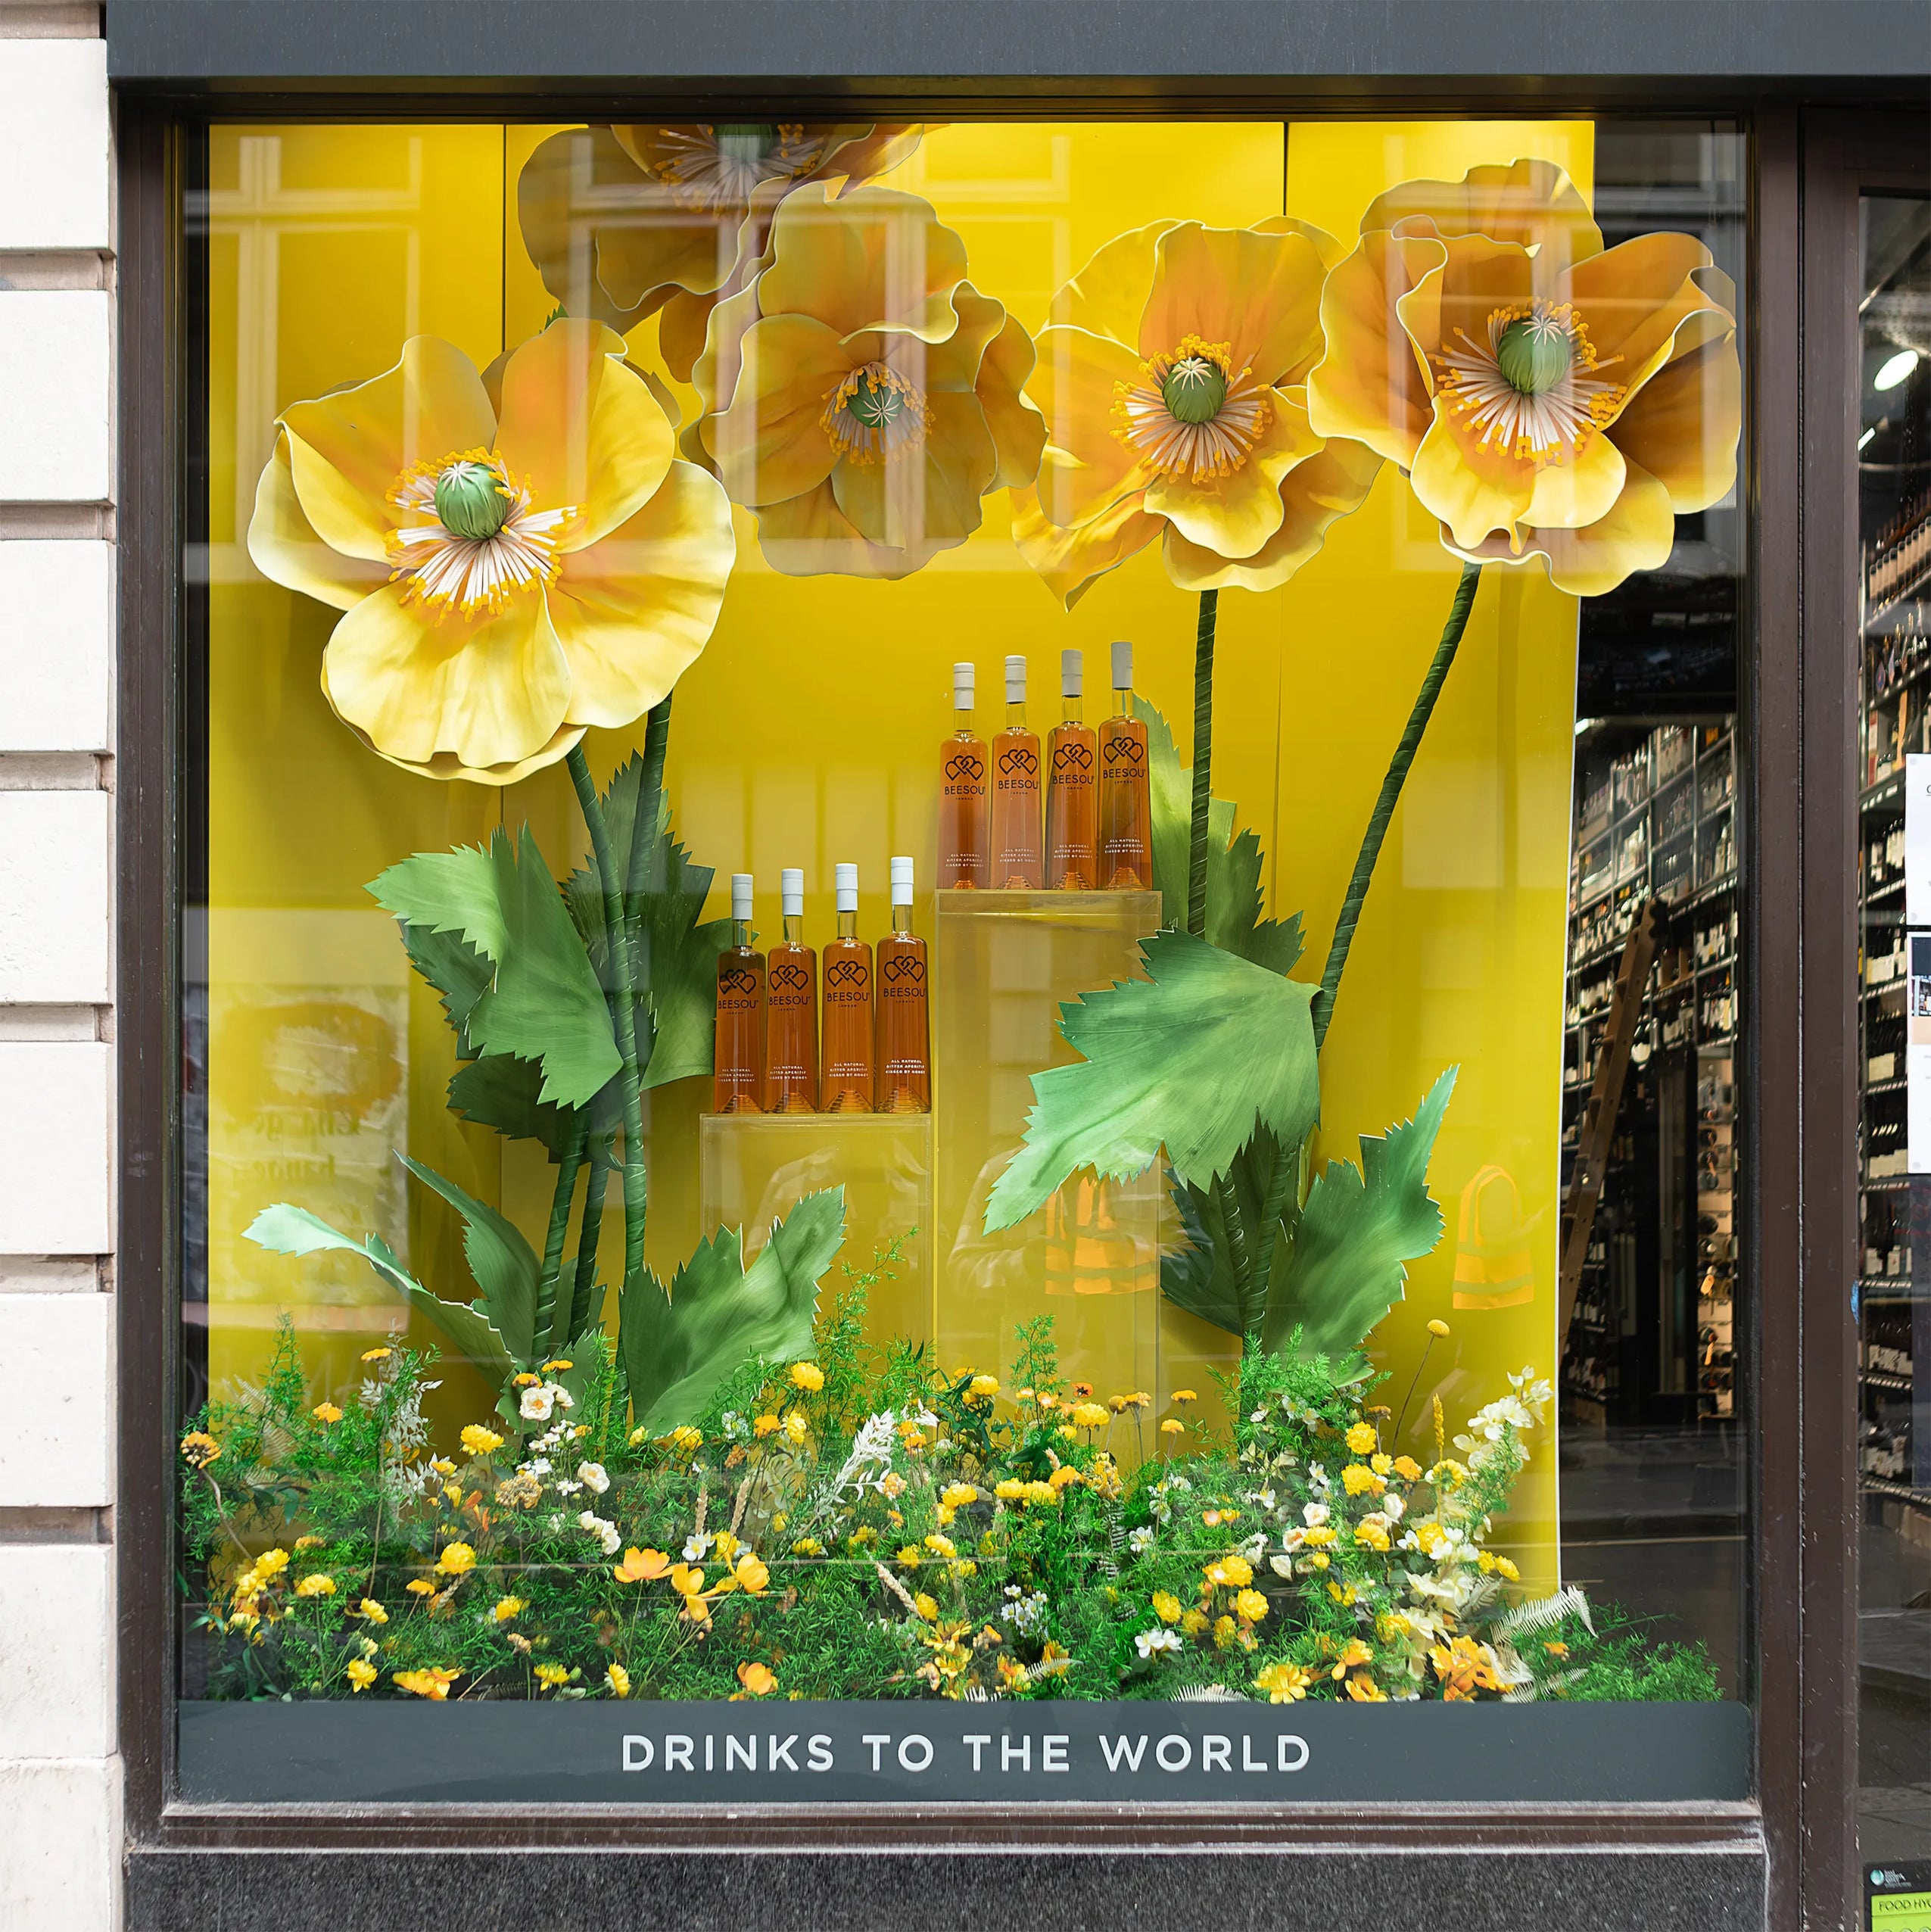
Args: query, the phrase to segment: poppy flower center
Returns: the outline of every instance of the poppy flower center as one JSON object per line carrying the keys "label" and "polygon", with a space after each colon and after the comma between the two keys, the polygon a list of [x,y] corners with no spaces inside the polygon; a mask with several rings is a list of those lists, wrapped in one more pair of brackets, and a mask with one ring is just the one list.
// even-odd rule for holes
{"label": "poppy flower center", "polygon": [[513,502],[494,467],[466,459],[452,463],[435,480],[433,492],[434,508],[439,520],[453,537],[480,541],[496,536],[508,520]]}
{"label": "poppy flower center", "polygon": [[1539,469],[1577,460],[1603,427],[1615,419],[1627,395],[1626,388],[1603,379],[1599,372],[1621,358],[1599,364],[1586,326],[1571,305],[1537,299],[1528,304],[1500,308],[1491,313],[1480,339],[1458,327],[1457,344],[1431,356],[1438,401],[1448,418],[1477,436],[1478,447],[1497,448]]}
{"label": "poppy flower center", "polygon": [[772,180],[795,180],[810,173],[825,157],[826,142],[823,136],[810,134],[801,123],[711,123],[692,129],[668,126],[659,130],[650,170],[671,187],[676,201],[711,214],[742,209],[759,185]]}
{"label": "poppy flower center", "polygon": [[921,444],[930,425],[931,413],[923,392],[883,362],[872,362],[849,371],[830,394],[820,422],[841,456],[860,464],[886,460]]}
{"label": "poppy flower center", "polygon": [[1574,362],[1574,338],[1552,315],[1534,314],[1511,321],[1501,331],[1496,344],[1497,361],[1503,376],[1520,394],[1537,397],[1553,388],[1570,371]]}
{"label": "poppy flower center", "polygon": [[1115,383],[1113,435],[1152,468],[1198,484],[1232,475],[1241,468],[1269,422],[1268,391],[1253,382],[1248,369],[1234,369],[1229,344],[1211,344],[1189,334],[1170,351],[1141,363],[1134,382]]}

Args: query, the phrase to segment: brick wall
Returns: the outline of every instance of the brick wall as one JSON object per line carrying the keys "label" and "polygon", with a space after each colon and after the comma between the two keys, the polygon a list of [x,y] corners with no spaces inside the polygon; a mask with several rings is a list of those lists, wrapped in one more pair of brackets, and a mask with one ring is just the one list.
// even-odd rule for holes
{"label": "brick wall", "polygon": [[0,1385],[8,1391],[0,1432],[0,1926],[14,1932],[95,1932],[119,1920],[120,1835],[114,1683],[112,1071],[114,472],[111,123],[98,6],[0,2]]}

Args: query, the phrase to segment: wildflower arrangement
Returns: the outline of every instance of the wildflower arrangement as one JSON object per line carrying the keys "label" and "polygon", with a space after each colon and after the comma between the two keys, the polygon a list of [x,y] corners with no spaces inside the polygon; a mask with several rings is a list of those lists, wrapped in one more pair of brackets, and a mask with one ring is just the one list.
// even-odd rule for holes
{"label": "wildflower arrangement", "polygon": [[1225,1392],[1239,1406],[1226,1439],[1195,1421],[1192,1391],[1173,1391],[1159,1423],[1148,1391],[1100,1394],[1060,1376],[1049,1317],[1020,1327],[1008,1373],[942,1370],[921,1350],[862,1341],[862,1305],[879,1265],[848,1280],[818,1322],[810,1360],[748,1363],[719,1389],[701,1419],[659,1435],[626,1426],[615,1354],[600,1341],[570,1391],[533,1378],[518,1417],[469,1423],[445,1454],[422,1419],[434,1357],[396,1343],[371,1351],[360,1388],[340,1404],[313,1404],[293,1330],[285,1329],[258,1398],[206,1410],[182,1441],[188,1547],[201,1581],[208,1693],[220,1698],[1224,1698],[1363,1701],[1715,1696],[1702,1653],[1652,1647],[1573,1590],[1531,1599],[1509,1557],[1489,1546],[1550,1398],[1526,1373],[1449,1439],[1439,1412],[1430,1465],[1397,1454],[1371,1376],[1252,1348]]}

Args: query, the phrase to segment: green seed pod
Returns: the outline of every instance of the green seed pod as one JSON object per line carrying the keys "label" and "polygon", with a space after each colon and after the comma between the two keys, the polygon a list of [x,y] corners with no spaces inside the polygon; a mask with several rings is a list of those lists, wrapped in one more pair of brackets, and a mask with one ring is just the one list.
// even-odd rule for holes
{"label": "green seed pod", "polygon": [[849,398],[848,407],[854,419],[868,428],[880,429],[889,427],[902,413],[905,399],[900,391],[864,373]]}
{"label": "green seed pod", "polygon": [[1214,362],[1203,356],[1188,355],[1175,363],[1162,382],[1162,397],[1175,420],[1194,426],[1213,421],[1224,403],[1228,386],[1226,375]]}
{"label": "green seed pod", "polygon": [[435,511],[444,528],[457,538],[479,541],[495,536],[507,522],[512,504],[502,489],[497,472],[488,466],[471,461],[459,461],[448,466],[437,479],[434,495]]}
{"label": "green seed pod", "polygon": [[1503,376],[1519,394],[1528,396],[1541,395],[1555,387],[1571,370],[1574,358],[1573,343],[1566,330],[1526,316],[1509,323],[1503,330],[1497,346],[1497,362]]}

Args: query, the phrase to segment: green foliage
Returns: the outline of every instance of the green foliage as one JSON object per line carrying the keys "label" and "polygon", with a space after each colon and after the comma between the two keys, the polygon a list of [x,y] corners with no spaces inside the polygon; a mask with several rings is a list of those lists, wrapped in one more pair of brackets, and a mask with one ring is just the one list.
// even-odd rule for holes
{"label": "green foliage", "polygon": [[[624,915],[634,958],[638,998],[648,1005],[648,1024],[638,1030],[646,1088],[712,1071],[716,959],[730,941],[729,919],[701,923],[701,911],[714,877],[712,868],[696,865],[671,835],[669,803],[661,789],[646,793],[644,761],[635,753],[615,774],[603,802],[617,874],[637,889],[626,894]],[[615,985],[608,961],[601,883],[593,865],[573,873],[564,887],[570,911],[605,987]],[[634,851],[640,824],[647,827],[644,852]]]}
{"label": "green foliage", "polygon": [[[1263,855],[1257,833],[1250,828],[1234,835],[1235,805],[1216,799],[1210,803],[1206,936],[1208,941],[1283,976],[1292,969],[1303,948],[1298,912],[1281,921],[1260,918]],[[1147,727],[1154,883],[1162,895],[1165,924],[1184,929],[1187,907],[1191,804],[1190,768],[1180,763],[1170,724],[1157,708],[1136,696],[1134,712]]]}
{"label": "green foliage", "polygon": [[464,1252],[482,1296],[473,1306],[488,1319],[512,1356],[520,1363],[528,1363],[533,1357],[535,1301],[540,1263],[519,1230],[497,1210],[477,1201],[457,1185],[404,1155],[397,1155],[407,1170],[455,1208],[465,1223]]}
{"label": "green foliage", "polygon": [[1067,1179],[1087,1166],[1123,1179],[1143,1172],[1163,1149],[1181,1180],[1204,1188],[1226,1171],[1259,1126],[1289,1145],[1298,1144],[1319,1115],[1319,1085],[1309,1009],[1313,990],[1182,933],[1160,933],[1141,944],[1148,979],[1123,983],[1061,1005],[1061,1032],[1084,1059],[1032,1077],[1036,1103],[1029,1113],[1023,1144],[992,1191],[984,1217],[987,1232],[1012,1225],[1038,1208]]}
{"label": "green foliage", "polygon": [[654,1436],[694,1420],[729,1376],[749,1361],[782,1363],[800,1358],[810,1348],[818,1286],[844,1239],[844,1189],[840,1186],[808,1195],[771,1229],[769,1239],[747,1270],[743,1263],[742,1229],[721,1229],[677,1270],[668,1292],[651,1273],[621,1294],[620,1338],[638,1426]]}
{"label": "green foliage", "polygon": [[410,1274],[381,1236],[372,1234],[360,1242],[340,1232],[307,1210],[285,1203],[263,1208],[245,1231],[248,1238],[272,1251],[299,1256],[332,1250],[360,1254],[412,1307],[426,1315],[448,1338],[461,1358],[475,1363],[486,1376],[506,1378],[521,1366],[502,1332],[478,1307],[444,1301]]}
{"label": "green foliage", "polygon": [[1397,1124],[1384,1137],[1361,1136],[1362,1166],[1333,1161],[1316,1180],[1296,1224],[1284,1229],[1274,1248],[1261,1335],[1263,1347],[1279,1351],[1297,1329],[1307,1348],[1341,1358],[1350,1354],[1403,1295],[1406,1261],[1430,1253],[1443,1232],[1443,1217],[1426,1185],[1428,1161],[1458,1070],[1451,1067],[1434,1083],[1409,1123]]}
{"label": "green foliage", "polygon": [[[590,1100],[620,1068],[611,1017],[596,972],[528,824],[516,842],[500,827],[487,848],[460,847],[448,852],[418,854],[386,870],[368,887],[372,894],[409,927],[425,927],[434,936],[456,933],[494,967],[489,986],[475,998],[463,1020],[463,1041],[479,1054],[503,1053],[541,1064],[541,1099],[578,1107]],[[445,950],[434,965],[446,977],[454,978],[460,957]],[[454,1018],[457,1000],[446,991],[446,1005]]]}

